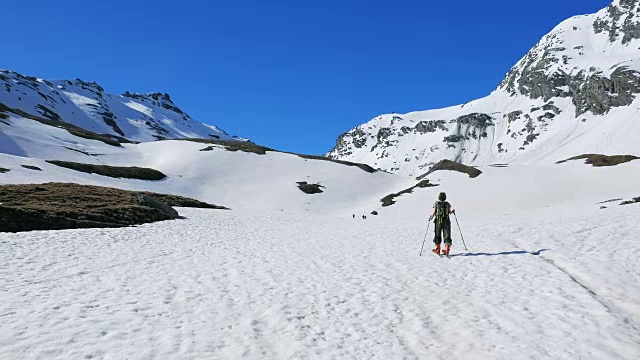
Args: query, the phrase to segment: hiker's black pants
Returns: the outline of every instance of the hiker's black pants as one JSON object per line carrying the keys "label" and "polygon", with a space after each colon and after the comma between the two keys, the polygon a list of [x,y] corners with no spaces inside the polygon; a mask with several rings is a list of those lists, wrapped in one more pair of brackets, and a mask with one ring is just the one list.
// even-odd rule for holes
{"label": "hiker's black pants", "polygon": [[435,222],[435,236],[433,241],[437,245],[441,244],[443,237],[444,239],[444,243],[451,245],[452,241],[451,236],[451,221],[440,224],[437,223],[439,222]]}

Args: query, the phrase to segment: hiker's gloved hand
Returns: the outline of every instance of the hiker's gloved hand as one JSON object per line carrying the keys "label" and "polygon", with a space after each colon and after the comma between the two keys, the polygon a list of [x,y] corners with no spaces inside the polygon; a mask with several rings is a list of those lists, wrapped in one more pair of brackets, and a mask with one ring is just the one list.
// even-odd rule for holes
{"label": "hiker's gloved hand", "polygon": [[433,216],[429,216],[429,220],[430,222],[433,218]]}

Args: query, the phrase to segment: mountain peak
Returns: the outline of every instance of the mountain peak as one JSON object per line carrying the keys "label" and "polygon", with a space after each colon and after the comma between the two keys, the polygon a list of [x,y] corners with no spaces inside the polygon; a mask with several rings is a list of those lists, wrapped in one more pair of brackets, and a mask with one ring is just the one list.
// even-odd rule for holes
{"label": "mountain peak", "polygon": [[[538,42],[508,73],[498,89],[506,92],[511,96],[523,95],[532,99],[541,99],[547,101],[555,97],[571,99],[577,109],[576,117],[588,111],[601,115],[609,111],[612,107],[629,105],[640,90],[640,78],[636,69],[640,69],[638,50],[640,43],[640,0],[617,0],[608,7],[595,14],[570,18],[560,24]],[[621,84],[614,89],[613,83]]]}
{"label": "mountain peak", "polygon": [[165,101],[172,102],[170,95],[166,93],[157,92],[145,93],[132,93],[128,91],[127,91],[121,96],[139,99],[151,99],[157,101]]}
{"label": "mountain peak", "polygon": [[640,39],[640,0],[615,0],[612,4],[598,13],[597,17],[593,23],[593,29],[596,34],[606,33],[609,37],[609,41],[613,43],[619,39],[624,46],[632,41]]}
{"label": "mountain peak", "polygon": [[619,6],[625,9],[630,9],[628,10],[634,9],[640,7],[640,0],[614,0],[611,6]]}
{"label": "mountain peak", "polygon": [[635,149],[640,153],[640,144],[634,136],[640,129],[640,123],[631,121],[640,105],[640,0],[617,0],[595,14],[572,17],[562,22],[546,35],[521,59],[512,67],[496,90],[486,97],[448,108],[379,116],[341,135],[334,148],[326,155],[330,158],[366,163],[377,168],[405,175],[418,176],[443,158],[472,165],[554,162],[563,157],[583,153],[605,153]]}
{"label": "mountain peak", "polygon": [[48,81],[6,70],[0,70],[0,103],[9,109],[18,110],[24,114],[45,118],[51,120],[68,122],[78,127],[100,134],[116,135],[134,141],[146,141],[181,138],[212,138],[228,140],[235,139],[221,129],[195,121],[174,104],[169,94],[158,92],[143,94],[127,92],[120,97],[105,92],[104,88],[94,81],[85,81],[80,79]]}
{"label": "mountain peak", "polygon": [[72,84],[87,89],[92,89],[101,93],[105,92],[104,91],[104,88],[94,81],[89,81],[91,82],[84,81],[78,78],[76,78],[74,82],[68,81],[66,82],[70,85]]}
{"label": "mountain peak", "polygon": [[174,112],[183,116],[188,117],[182,110],[175,105],[171,99],[170,95],[166,93],[155,92],[143,94],[133,93],[127,91],[121,96],[135,99],[141,101],[147,102],[152,104]]}

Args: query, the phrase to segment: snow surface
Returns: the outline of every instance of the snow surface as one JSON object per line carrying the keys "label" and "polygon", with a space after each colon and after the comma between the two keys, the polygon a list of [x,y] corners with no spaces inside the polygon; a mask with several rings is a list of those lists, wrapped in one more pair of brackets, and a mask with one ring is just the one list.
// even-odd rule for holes
{"label": "snow surface", "polygon": [[638,206],[616,207],[606,211],[576,209],[571,217],[556,218],[551,212],[530,213],[488,222],[475,222],[468,217],[462,224],[468,253],[455,235],[453,257],[440,259],[428,252],[418,257],[426,223],[397,223],[378,218],[368,220],[304,215],[273,211],[219,211],[179,209],[186,219],[113,230],[102,229],[0,234],[3,265],[0,269],[0,358],[7,359],[306,359],[638,359],[640,355],[640,279]]}
{"label": "snow surface", "polygon": [[[619,200],[639,196],[640,160],[604,169],[592,167],[579,160],[556,165],[481,166],[483,173],[475,180],[457,172],[437,171],[428,177],[437,187],[418,189],[396,198],[396,205],[381,208],[380,198],[416,184],[411,178],[380,172],[371,174],[357,168],[275,152],[264,155],[223,150],[199,151],[208,145],[181,141],[162,141],[113,147],[97,141],[77,138],[64,130],[13,117],[1,128],[23,156],[0,154],[0,167],[12,169],[0,176],[0,183],[72,182],[180,194],[233,208],[229,211],[178,209],[185,219],[118,229],[95,229],[0,233],[0,359],[397,359],[636,359],[640,357],[640,244],[640,204],[618,206]],[[430,254],[432,227],[426,235],[429,208],[440,191],[446,191],[455,209],[469,251],[465,250],[454,221],[454,246],[451,260]],[[115,179],[65,169],[43,162],[45,158],[155,168],[170,176],[161,182]],[[297,189],[296,181],[319,182],[325,186],[323,194],[307,195]],[[102,155],[90,156],[61,147],[62,143]],[[38,165],[43,171],[27,170],[20,165]],[[426,234],[425,255],[418,256]],[[31,138],[29,131],[43,135]]]}

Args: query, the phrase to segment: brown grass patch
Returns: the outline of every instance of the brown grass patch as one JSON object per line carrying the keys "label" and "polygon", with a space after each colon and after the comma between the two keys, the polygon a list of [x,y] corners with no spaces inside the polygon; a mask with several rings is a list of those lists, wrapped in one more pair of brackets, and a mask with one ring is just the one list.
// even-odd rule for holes
{"label": "brown grass patch", "polygon": [[404,194],[411,193],[415,188],[419,188],[434,187],[439,185],[429,183],[429,180],[423,180],[411,187],[403,190],[397,193],[390,194],[381,199],[382,207],[386,207],[395,204],[395,198],[400,196]]}
{"label": "brown grass patch", "polygon": [[168,194],[164,194],[149,192],[138,192],[136,193],[147,195],[152,197],[170,206],[180,207],[197,208],[214,209],[229,210],[225,207],[207,203],[195,199],[174,195]]}
{"label": "brown grass patch", "polygon": [[479,169],[449,160],[445,159],[437,163],[426,173],[418,177],[417,176],[417,180],[423,179],[436,171],[444,170],[455,171],[463,173],[468,174],[470,178],[474,178],[479,176],[483,172],[479,170]]}
{"label": "brown grass patch", "polygon": [[28,165],[20,165],[24,168],[31,170],[38,171],[42,171],[42,169],[36,166]]}
{"label": "brown grass patch", "polygon": [[48,163],[58,166],[86,173],[100,175],[115,178],[122,178],[155,181],[165,179],[166,175],[159,171],[150,168],[132,167],[121,167],[102,165],[88,164],[64,161],[47,160]]}
{"label": "brown grass patch", "polygon": [[[52,230],[82,228],[103,228],[122,227],[178,218],[178,214],[167,204],[160,199],[167,199],[182,206],[193,204],[199,205],[204,204],[196,200],[170,195],[128,191],[106,187],[61,183],[46,183],[48,184],[0,185],[0,232],[12,232],[38,230]],[[221,208],[214,205],[205,204],[212,208]]]}
{"label": "brown grass patch", "polygon": [[568,161],[575,160],[585,159],[585,164],[589,164],[595,167],[613,166],[632,161],[640,158],[632,155],[615,155],[589,154],[583,154],[564,160],[558,161],[556,164],[564,163]]}
{"label": "brown grass patch", "polygon": [[293,153],[285,152],[286,153],[298,156],[305,159],[311,159],[316,160],[327,161],[347,166],[352,166],[360,168],[360,169],[369,173],[374,173],[378,171],[367,164],[357,163],[341,160],[332,159],[322,156],[310,155]]}

